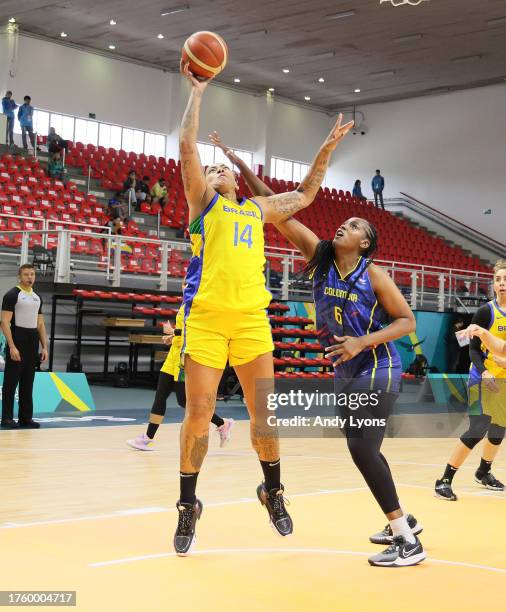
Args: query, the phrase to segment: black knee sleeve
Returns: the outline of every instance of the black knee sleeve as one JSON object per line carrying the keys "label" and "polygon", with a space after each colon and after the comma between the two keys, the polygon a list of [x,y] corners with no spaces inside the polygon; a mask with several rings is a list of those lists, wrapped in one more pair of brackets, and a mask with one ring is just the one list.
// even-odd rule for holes
{"label": "black knee sleeve", "polygon": [[463,444],[468,448],[472,450],[485,436],[490,425],[490,416],[486,415],[469,415],[469,427],[467,431],[463,433],[460,439]]}
{"label": "black knee sleeve", "polygon": [[160,372],[158,382],[157,388],[151,411],[154,414],[160,416],[164,416],[166,411],[166,402],[174,387],[174,378],[170,375],[164,372]]}
{"label": "black knee sleeve", "polygon": [[180,407],[184,410],[186,406],[186,400],[185,383],[180,381],[176,381],[175,384],[175,389],[177,401]]}
{"label": "black knee sleeve", "polygon": [[505,436],[506,428],[495,424],[491,424],[488,430],[488,441],[492,444],[497,446],[501,444]]}

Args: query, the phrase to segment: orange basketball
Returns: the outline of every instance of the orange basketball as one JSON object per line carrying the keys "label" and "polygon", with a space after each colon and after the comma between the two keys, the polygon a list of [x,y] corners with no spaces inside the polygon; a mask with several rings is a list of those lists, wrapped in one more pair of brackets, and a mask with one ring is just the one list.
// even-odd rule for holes
{"label": "orange basketball", "polygon": [[182,58],[184,63],[189,62],[189,70],[196,76],[204,78],[209,78],[218,74],[225,68],[228,57],[228,49],[226,44],[222,37],[215,33],[207,31],[202,31],[192,34],[185,42],[182,51]]}

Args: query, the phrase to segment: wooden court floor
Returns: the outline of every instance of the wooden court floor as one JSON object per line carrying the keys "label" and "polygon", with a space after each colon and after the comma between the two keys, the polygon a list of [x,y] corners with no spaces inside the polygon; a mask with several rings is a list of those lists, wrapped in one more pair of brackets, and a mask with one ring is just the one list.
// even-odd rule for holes
{"label": "wooden court floor", "polygon": [[[442,502],[433,497],[432,486],[453,445],[453,440],[386,440],[384,450],[396,477],[403,507],[416,515],[425,527],[422,538],[429,559],[418,567],[393,570],[368,566],[367,556],[381,549],[369,543],[367,535],[384,527],[385,521],[348,456],[343,440],[282,440],[282,470],[296,533],[283,540],[271,530],[266,513],[255,498],[255,489],[261,478],[258,464],[249,446],[247,421],[236,422],[232,443],[221,451],[214,436],[199,482],[198,493],[205,507],[198,529],[198,540],[193,556],[181,559],[173,555],[172,538],[176,520],[178,436],[179,425],[161,426],[156,452],[140,453],[126,447],[124,440],[142,431],[138,425],[0,432],[0,590],[77,590],[77,610],[89,612],[132,612],[185,609],[209,611],[240,608],[242,612],[252,610],[360,610],[391,611],[404,607],[418,611],[451,609],[474,610],[500,605],[506,582],[506,495],[488,492],[473,483],[473,471],[479,459],[478,448],[454,480],[459,502]],[[499,479],[506,478],[506,456],[503,449],[494,470]]]}

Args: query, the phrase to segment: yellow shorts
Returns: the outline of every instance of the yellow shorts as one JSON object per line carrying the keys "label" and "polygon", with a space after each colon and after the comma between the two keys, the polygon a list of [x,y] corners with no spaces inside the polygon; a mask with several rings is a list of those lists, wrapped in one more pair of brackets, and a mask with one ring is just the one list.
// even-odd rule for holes
{"label": "yellow shorts", "polygon": [[270,323],[267,314],[264,310],[244,313],[237,312],[218,312],[205,310],[193,305],[185,321],[183,344],[183,355],[190,355],[193,360],[200,364],[219,369],[225,369],[228,360],[231,366],[243,365],[252,361],[259,356],[274,350]]}
{"label": "yellow shorts", "polygon": [[161,371],[172,376],[175,381],[184,381],[184,373],[181,367],[181,351],[183,340],[182,334],[181,336],[174,336],[169,352],[161,368]]}

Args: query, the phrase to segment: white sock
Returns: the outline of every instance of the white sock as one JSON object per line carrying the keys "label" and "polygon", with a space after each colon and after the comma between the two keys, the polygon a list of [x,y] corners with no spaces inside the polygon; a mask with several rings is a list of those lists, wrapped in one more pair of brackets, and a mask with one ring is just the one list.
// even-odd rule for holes
{"label": "white sock", "polygon": [[408,542],[412,544],[415,543],[416,539],[411,530],[407,522],[406,515],[389,521],[392,531],[394,537],[399,536],[403,536],[406,540]]}

